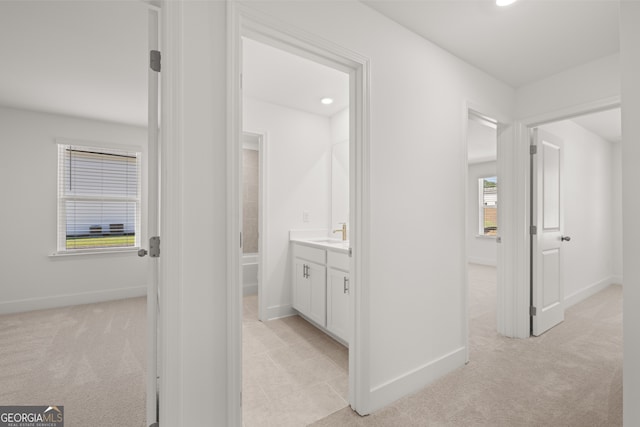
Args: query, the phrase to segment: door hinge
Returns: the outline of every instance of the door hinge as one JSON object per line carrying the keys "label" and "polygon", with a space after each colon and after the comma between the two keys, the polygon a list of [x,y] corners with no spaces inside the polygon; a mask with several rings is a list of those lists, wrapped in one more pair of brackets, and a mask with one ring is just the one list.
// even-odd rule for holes
{"label": "door hinge", "polygon": [[351,247],[349,247],[348,252],[348,256],[351,257],[352,257],[353,253],[353,251]]}
{"label": "door hinge", "polygon": [[150,67],[153,71],[158,72],[162,71],[161,70],[161,52],[156,50],[151,50],[150,53]]}
{"label": "door hinge", "polygon": [[533,155],[537,154],[537,145],[530,145],[530,154]]}
{"label": "door hinge", "polygon": [[149,256],[153,258],[160,257],[160,237],[158,236],[154,236],[150,238],[149,243]]}
{"label": "door hinge", "polygon": [[530,309],[530,314],[531,318],[532,316],[536,316],[537,314],[537,308],[533,306],[531,306]]}
{"label": "door hinge", "polygon": [[530,227],[530,235],[536,235],[537,233],[537,226],[533,225],[531,226]]}

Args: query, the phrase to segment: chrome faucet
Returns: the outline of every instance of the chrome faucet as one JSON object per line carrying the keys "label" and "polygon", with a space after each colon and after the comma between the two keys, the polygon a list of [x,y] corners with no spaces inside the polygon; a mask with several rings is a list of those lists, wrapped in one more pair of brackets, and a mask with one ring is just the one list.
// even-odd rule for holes
{"label": "chrome faucet", "polygon": [[333,230],[333,233],[341,232],[342,234],[342,240],[345,241],[347,240],[347,224],[345,223],[340,223],[342,224],[342,228],[341,229]]}

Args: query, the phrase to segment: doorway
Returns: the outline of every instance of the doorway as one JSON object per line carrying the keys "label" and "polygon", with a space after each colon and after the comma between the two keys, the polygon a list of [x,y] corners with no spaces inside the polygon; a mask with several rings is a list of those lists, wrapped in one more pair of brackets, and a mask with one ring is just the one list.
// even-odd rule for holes
{"label": "doorway", "polygon": [[[358,413],[367,414],[369,379],[366,370],[368,358],[367,323],[366,319],[368,290],[360,285],[366,278],[366,265],[369,258],[366,242],[368,238],[368,179],[368,135],[366,131],[368,124],[368,60],[296,28],[283,28],[281,23],[274,25],[269,18],[235,3],[230,14],[230,46],[231,56],[229,128],[231,132],[229,151],[230,179],[229,196],[232,209],[230,230],[228,243],[230,258],[229,305],[229,341],[231,366],[229,382],[229,411],[231,424],[240,424],[241,414],[240,398],[242,387],[241,346],[242,328],[241,293],[242,271],[238,237],[242,231],[240,207],[240,145],[242,130],[242,93],[240,84],[242,71],[242,37],[277,48],[347,74],[349,82],[348,136],[349,142],[349,247],[350,297],[349,306],[350,330],[348,366],[348,402]],[[315,214],[311,210],[295,215],[302,221],[313,220]],[[276,315],[281,309],[291,314],[291,309],[286,307],[274,307]],[[269,232],[265,239],[269,241]]]}
{"label": "doorway", "polygon": [[469,108],[467,123],[467,170],[466,227],[467,278],[468,284],[467,288],[470,347],[475,347],[484,334],[494,334],[497,329],[496,318],[497,302],[497,269],[498,265],[497,248],[497,240],[500,233],[498,217],[498,198],[499,180],[497,170],[498,143],[497,120]]}
{"label": "doorway", "polygon": [[[155,328],[146,314],[155,314],[154,296],[147,285],[149,259],[140,260],[136,253],[153,233],[146,214],[156,209],[150,194],[153,186],[150,136],[156,128],[149,120],[150,106],[149,49],[157,49],[159,8],[144,2],[9,2],[0,4],[2,52],[7,62],[0,87],[2,132],[11,161],[3,164],[2,170],[21,180],[19,195],[7,194],[13,200],[29,200],[29,205],[4,213],[1,221],[20,231],[20,238],[6,237],[17,242],[3,267],[3,321],[15,322],[20,316],[33,327],[33,332],[19,333],[23,345],[35,345],[36,349],[22,351],[38,357],[20,357],[9,363],[18,369],[5,369],[6,373],[24,372],[17,382],[2,388],[17,393],[6,400],[16,404],[55,402],[65,407],[70,423],[123,425],[131,423],[149,425],[155,421]],[[125,412],[111,410],[113,406],[130,408]],[[46,341],[32,339],[41,335],[46,330]],[[23,242],[30,246],[24,250],[17,245]]]}
{"label": "doorway", "polygon": [[[332,319],[329,264],[323,262],[311,275],[323,283],[315,282],[326,293],[326,310],[312,318],[297,304],[293,257],[297,250],[291,240],[295,236],[331,238],[337,222],[348,223],[349,187],[348,155],[337,157],[343,146],[348,154],[349,118],[349,78],[348,74],[249,38],[243,38],[243,138],[242,163],[243,331],[243,422],[247,425],[261,425],[266,418],[276,425],[293,419],[301,425],[306,425],[348,405],[348,330],[340,336],[333,335],[330,323]],[[260,150],[260,141],[268,134],[268,148]],[[326,249],[327,261],[334,249]]]}
{"label": "doorway", "polygon": [[537,125],[531,131],[531,165],[531,333],[537,337],[564,320],[565,310],[612,285],[620,285],[622,276],[621,153],[621,109],[616,108]]}

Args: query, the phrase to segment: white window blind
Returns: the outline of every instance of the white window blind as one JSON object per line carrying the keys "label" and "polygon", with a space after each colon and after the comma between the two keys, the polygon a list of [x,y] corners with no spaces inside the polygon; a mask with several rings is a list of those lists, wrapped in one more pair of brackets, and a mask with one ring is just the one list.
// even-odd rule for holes
{"label": "white window blind", "polygon": [[140,153],[120,150],[62,144],[58,144],[58,251],[89,251],[99,249],[134,247],[140,246]]}

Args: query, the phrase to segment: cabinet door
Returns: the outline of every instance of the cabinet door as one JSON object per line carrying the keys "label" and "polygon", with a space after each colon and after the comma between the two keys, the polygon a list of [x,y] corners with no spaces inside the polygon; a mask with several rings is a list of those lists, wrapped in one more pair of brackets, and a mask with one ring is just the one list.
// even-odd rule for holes
{"label": "cabinet door", "polygon": [[350,296],[349,291],[349,274],[339,270],[328,268],[327,295],[327,329],[335,335],[348,343],[349,333],[349,300]]}
{"label": "cabinet door", "polygon": [[326,327],[326,267],[315,263],[307,262],[308,268],[308,279],[310,283],[310,291],[311,295],[310,300],[310,310],[307,316],[321,326]]}
{"label": "cabinet door", "polygon": [[294,265],[293,292],[293,308],[294,308],[303,314],[309,316],[310,310],[311,292],[309,279],[305,277],[305,270],[308,263],[297,258],[296,257]]}

